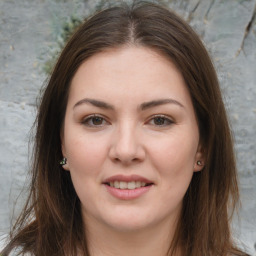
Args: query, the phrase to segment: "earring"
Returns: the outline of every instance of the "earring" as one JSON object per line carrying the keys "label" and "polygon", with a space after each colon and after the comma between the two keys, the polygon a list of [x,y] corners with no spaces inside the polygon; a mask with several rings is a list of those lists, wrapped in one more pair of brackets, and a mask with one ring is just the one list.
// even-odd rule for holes
{"label": "earring", "polygon": [[198,162],[197,160],[197,165],[200,166],[202,166],[202,162],[199,160]]}
{"label": "earring", "polygon": [[60,162],[60,164],[61,166],[66,165],[67,161],[67,158],[64,157]]}

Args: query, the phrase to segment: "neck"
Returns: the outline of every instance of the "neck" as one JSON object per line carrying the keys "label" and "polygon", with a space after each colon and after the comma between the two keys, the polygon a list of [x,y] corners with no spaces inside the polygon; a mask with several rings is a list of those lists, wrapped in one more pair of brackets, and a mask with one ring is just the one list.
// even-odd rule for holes
{"label": "neck", "polygon": [[[86,225],[88,246],[91,256],[131,256],[129,255],[138,256],[144,255],[151,256],[167,256],[171,254],[168,254],[173,237],[174,233],[173,228],[163,223],[163,226],[160,225],[144,229],[132,231],[117,231],[107,227],[102,228],[98,229],[90,221],[90,226]],[[176,252],[173,256],[179,256],[181,255],[178,248]]]}

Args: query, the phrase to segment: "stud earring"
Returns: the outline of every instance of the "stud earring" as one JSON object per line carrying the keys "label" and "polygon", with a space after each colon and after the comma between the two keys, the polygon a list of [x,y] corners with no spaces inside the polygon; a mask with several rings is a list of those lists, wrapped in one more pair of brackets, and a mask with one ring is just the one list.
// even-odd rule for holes
{"label": "stud earring", "polygon": [[199,160],[198,162],[197,160],[197,165],[200,166],[202,166],[202,162]]}
{"label": "stud earring", "polygon": [[64,157],[60,162],[60,164],[61,166],[66,165],[67,161],[67,158]]}

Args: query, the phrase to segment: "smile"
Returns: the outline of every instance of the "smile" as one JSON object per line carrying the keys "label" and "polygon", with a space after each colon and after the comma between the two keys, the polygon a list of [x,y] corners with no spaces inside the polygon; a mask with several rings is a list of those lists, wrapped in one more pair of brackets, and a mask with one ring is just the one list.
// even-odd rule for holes
{"label": "smile", "polygon": [[117,175],[110,177],[103,182],[108,192],[114,197],[118,199],[125,200],[130,200],[135,199],[140,197],[144,194],[150,191],[154,184],[153,182],[143,177],[136,175],[127,176],[125,175]]}
{"label": "smile", "polygon": [[132,181],[128,182],[122,181],[113,181],[115,182],[111,181],[113,182],[105,183],[111,187],[113,187],[119,189],[127,189],[131,190],[136,189],[147,186],[151,185],[153,183],[149,183],[138,181]]}

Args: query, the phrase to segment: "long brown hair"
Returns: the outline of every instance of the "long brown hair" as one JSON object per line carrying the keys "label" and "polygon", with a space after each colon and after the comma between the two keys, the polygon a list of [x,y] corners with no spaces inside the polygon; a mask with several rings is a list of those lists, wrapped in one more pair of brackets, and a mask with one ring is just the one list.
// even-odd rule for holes
{"label": "long brown hair", "polygon": [[113,7],[98,13],[83,23],[69,41],[60,56],[43,94],[37,116],[33,166],[31,173],[32,177],[29,196],[24,209],[17,221],[11,234],[10,241],[2,253],[5,256],[13,249],[20,248],[20,253],[29,252],[36,256],[63,255],[77,255],[78,247],[85,256],[89,255],[86,242],[85,229],[81,216],[80,203],[73,186],[69,172],[64,172],[59,163],[62,157],[60,136],[67,103],[70,83],[79,66],[89,57],[108,48],[119,47],[127,44],[138,45],[151,48],[159,51],[173,62],[181,72],[191,96],[199,125],[200,137],[206,158],[206,164],[203,171],[195,173],[184,199],[183,208],[175,235],[170,249],[170,253],[175,251],[179,244],[183,247],[183,256],[192,256],[205,255],[209,256],[246,255],[234,247],[231,237],[229,222],[239,198],[235,162],[231,136],[216,74],[209,56],[200,39],[187,23],[171,11],[151,3],[137,3],[130,6],[124,5]]}

